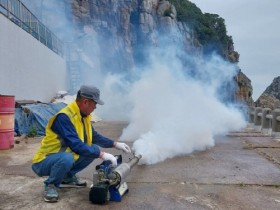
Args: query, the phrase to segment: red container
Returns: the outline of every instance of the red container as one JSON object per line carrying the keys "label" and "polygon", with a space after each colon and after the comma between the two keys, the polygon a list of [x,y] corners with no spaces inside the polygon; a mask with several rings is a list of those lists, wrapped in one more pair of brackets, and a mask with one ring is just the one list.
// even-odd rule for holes
{"label": "red container", "polygon": [[15,102],[15,98],[14,96],[4,95],[0,95],[0,150],[10,149],[14,147],[14,120]]}
{"label": "red container", "polygon": [[7,132],[0,131],[0,150],[5,150],[10,149],[14,147],[14,132],[9,131]]}

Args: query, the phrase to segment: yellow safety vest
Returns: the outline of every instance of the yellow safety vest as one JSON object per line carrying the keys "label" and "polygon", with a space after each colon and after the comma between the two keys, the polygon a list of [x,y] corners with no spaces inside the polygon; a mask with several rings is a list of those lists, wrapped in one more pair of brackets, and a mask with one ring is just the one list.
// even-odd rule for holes
{"label": "yellow safety vest", "polygon": [[[75,153],[68,147],[63,146],[63,140],[59,138],[57,134],[53,132],[51,128],[54,121],[58,114],[63,113],[67,115],[70,119],[81,141],[84,142],[84,127],[82,121],[82,117],[80,113],[80,110],[76,102],[77,101],[74,101],[64,108],[60,110],[57,114],[50,119],[46,127],[46,135],[42,140],[41,145],[37,152],[34,156],[32,160],[33,163],[37,163],[45,159],[47,154],[57,153],[61,151],[69,152],[73,154],[75,160],[79,159],[79,155]],[[90,115],[86,117],[84,117],[84,121],[87,137],[87,143],[88,145],[92,145],[93,139],[92,132],[91,117]]]}

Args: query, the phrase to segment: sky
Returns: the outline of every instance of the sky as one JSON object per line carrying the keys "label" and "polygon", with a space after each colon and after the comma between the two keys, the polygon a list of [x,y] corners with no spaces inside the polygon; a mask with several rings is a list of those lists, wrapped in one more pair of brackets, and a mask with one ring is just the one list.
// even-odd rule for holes
{"label": "sky", "polygon": [[253,100],[257,100],[259,97],[272,82],[274,78],[280,76],[280,29],[279,25],[280,15],[280,0],[224,0],[189,0],[194,3],[201,9],[203,13],[208,13],[217,14],[225,20],[225,22],[228,34],[233,37],[235,51],[237,51],[240,55],[238,67],[240,67],[242,71],[251,81],[253,88]]}

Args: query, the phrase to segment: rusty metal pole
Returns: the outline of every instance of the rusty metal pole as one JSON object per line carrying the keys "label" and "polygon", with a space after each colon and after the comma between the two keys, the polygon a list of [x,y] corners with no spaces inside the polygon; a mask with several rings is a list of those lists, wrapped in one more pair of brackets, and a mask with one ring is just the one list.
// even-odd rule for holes
{"label": "rusty metal pole", "polygon": [[261,130],[262,134],[267,135],[271,135],[272,118],[269,116],[271,113],[271,109],[269,108],[264,108],[262,111],[262,119],[261,128],[262,126]]}
{"label": "rusty metal pole", "polygon": [[272,111],[272,137],[279,139],[280,137],[280,109],[276,109]]}

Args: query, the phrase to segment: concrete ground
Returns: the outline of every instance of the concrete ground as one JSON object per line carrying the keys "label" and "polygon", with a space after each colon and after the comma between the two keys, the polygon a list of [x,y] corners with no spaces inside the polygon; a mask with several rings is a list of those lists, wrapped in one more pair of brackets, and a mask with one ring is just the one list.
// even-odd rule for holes
{"label": "concrete ground", "polygon": [[[232,133],[226,136],[216,138],[216,145],[208,150],[170,159],[154,165],[138,165],[133,168],[127,179],[129,191],[123,198],[121,202],[110,202],[104,205],[94,205],[89,202],[89,187],[80,189],[60,189],[60,201],[56,203],[47,203],[42,200],[42,183],[44,179],[36,176],[31,169],[31,159],[39,145],[41,138],[29,138],[15,145],[13,149],[0,151],[0,209],[6,210],[11,209],[116,209],[146,209],[150,210],[155,209],[196,209],[242,209],[246,210],[257,209],[280,209],[280,145],[279,141],[267,136],[263,136],[259,133],[245,131]],[[123,122],[99,122],[94,124],[97,131],[111,138],[117,138],[121,133],[122,128],[127,124]],[[88,181],[89,186],[92,182],[92,177],[96,164],[102,162],[98,160],[80,174],[80,177]],[[119,154],[116,150],[109,149],[110,153]],[[124,161],[129,159],[131,155],[124,155]]]}

